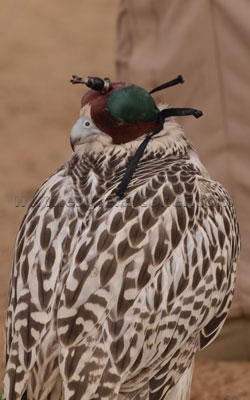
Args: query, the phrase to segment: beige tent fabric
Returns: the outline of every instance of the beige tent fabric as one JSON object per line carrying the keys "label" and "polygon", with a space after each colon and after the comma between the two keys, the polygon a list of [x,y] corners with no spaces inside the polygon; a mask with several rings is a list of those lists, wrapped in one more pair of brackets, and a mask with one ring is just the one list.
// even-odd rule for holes
{"label": "beige tent fabric", "polygon": [[167,89],[155,97],[175,107],[191,107],[203,109],[204,116],[197,121],[192,117],[179,118],[187,137],[194,143],[203,162],[213,178],[220,181],[229,191],[237,208],[242,238],[242,250],[238,273],[237,289],[231,313],[232,316],[250,315],[250,224],[249,211],[250,187],[250,0],[244,0],[155,0],[121,0],[120,4],[117,27],[118,33],[118,41],[116,58],[117,76],[119,80],[129,81],[142,86],[148,90],[175,77],[182,73],[186,84]]}

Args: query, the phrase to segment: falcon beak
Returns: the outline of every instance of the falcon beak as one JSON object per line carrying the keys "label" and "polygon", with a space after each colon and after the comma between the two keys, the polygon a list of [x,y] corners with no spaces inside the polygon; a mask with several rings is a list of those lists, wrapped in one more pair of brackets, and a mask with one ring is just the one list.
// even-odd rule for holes
{"label": "falcon beak", "polygon": [[80,117],[72,128],[70,135],[70,142],[72,150],[75,151],[75,146],[93,141],[96,137],[102,133],[94,124],[91,120],[85,117]]}
{"label": "falcon beak", "polygon": [[74,144],[75,144],[74,140],[70,137],[70,143],[73,153],[75,151],[75,147]]}

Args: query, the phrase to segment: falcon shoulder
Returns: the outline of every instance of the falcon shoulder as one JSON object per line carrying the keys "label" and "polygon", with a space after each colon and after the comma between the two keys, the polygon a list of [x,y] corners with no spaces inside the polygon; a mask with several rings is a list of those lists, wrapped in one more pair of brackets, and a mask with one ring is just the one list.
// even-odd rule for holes
{"label": "falcon shoulder", "polygon": [[129,159],[128,154],[111,151],[107,154],[75,156],[46,182],[37,193],[26,215],[18,235],[11,284],[7,334],[8,380],[18,367],[18,384],[12,396],[14,400],[27,389],[39,399],[42,392],[46,397],[60,375],[63,382],[56,390],[60,396],[65,387],[66,399],[90,398],[94,393],[101,398],[109,398],[128,393],[140,396],[146,391],[153,398],[161,399],[191,364],[195,351],[209,342],[216,334],[224,320],[232,298],[238,249],[238,228],[233,207],[226,191],[217,183],[209,180],[187,154],[180,159],[176,156],[171,157],[162,150],[147,152],[141,161],[128,188],[126,197],[122,200],[117,199],[115,192]]}

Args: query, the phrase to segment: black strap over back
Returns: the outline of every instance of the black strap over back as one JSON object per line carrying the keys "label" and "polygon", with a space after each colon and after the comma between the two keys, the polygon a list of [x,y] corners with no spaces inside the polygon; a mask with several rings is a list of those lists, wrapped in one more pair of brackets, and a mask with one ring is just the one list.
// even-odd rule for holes
{"label": "black strap over back", "polygon": [[[157,128],[145,138],[136,151],[130,163],[129,164],[124,176],[116,192],[117,196],[122,199],[127,188],[132,178],[134,172],[145,150],[147,145],[151,138],[162,130],[166,119],[172,116],[183,116],[192,115],[196,118],[200,118],[203,114],[201,110],[190,108],[168,108],[160,111],[159,118],[159,123]],[[178,77],[151,90],[149,93],[150,94],[184,82],[182,75],[178,75]]]}

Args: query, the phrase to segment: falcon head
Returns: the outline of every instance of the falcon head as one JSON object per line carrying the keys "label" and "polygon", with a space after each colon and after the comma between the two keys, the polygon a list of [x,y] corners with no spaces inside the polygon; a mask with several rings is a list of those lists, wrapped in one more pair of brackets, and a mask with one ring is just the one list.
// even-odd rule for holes
{"label": "falcon head", "polygon": [[73,75],[72,83],[82,83],[91,88],[82,98],[81,105],[80,117],[72,129],[70,138],[72,149],[77,145],[90,143],[92,151],[93,147],[92,142],[102,144],[100,146],[114,144],[123,144],[144,136],[143,140],[137,149],[130,163],[117,192],[118,196],[122,198],[137,165],[140,160],[147,145],[153,136],[159,133],[163,130],[165,120],[172,116],[194,115],[197,118],[203,115],[201,111],[191,108],[169,108],[160,110],[156,105],[151,95],[152,93],[180,83],[184,82],[181,74],[175,79],[157,87],[149,92],[142,88],[133,84],[122,82],[116,82],[112,83],[108,78],[102,79],[94,77],[81,78],[77,76]]}
{"label": "falcon head", "polygon": [[152,97],[147,91],[140,87],[135,85],[122,82],[113,82],[112,85],[108,77],[103,80],[96,78],[86,78],[84,79],[73,76],[72,83],[83,83],[92,88],[82,98],[80,116],[71,131],[70,141],[72,149],[77,145],[90,142],[96,140],[99,135],[108,136],[110,142],[114,144],[120,144],[128,142],[151,132],[157,127],[160,111],[157,107]]}

